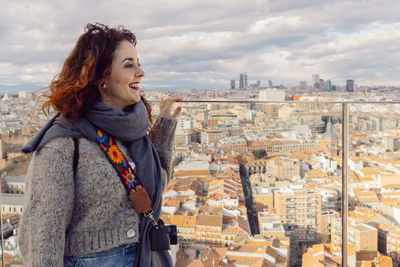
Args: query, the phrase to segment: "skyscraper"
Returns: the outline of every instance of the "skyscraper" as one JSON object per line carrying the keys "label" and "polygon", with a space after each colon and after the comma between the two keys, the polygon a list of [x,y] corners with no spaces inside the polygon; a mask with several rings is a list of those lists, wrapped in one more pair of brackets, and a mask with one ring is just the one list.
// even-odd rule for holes
{"label": "skyscraper", "polygon": [[332,84],[330,80],[327,80],[326,85],[327,92],[328,91],[332,91]]}
{"label": "skyscraper", "polygon": [[300,81],[299,86],[301,88],[306,88],[307,86],[307,82],[305,81]]}
{"label": "skyscraper", "polygon": [[244,87],[246,88],[248,85],[248,79],[247,72],[245,72],[244,75]]}
{"label": "skyscraper", "polygon": [[239,88],[242,89],[244,88],[244,75],[242,72],[240,75],[239,84]]}
{"label": "skyscraper", "polygon": [[231,80],[231,89],[235,89],[235,80]]}
{"label": "skyscraper", "polygon": [[354,92],[354,80],[346,80],[346,91],[349,92]]}
{"label": "skyscraper", "polygon": [[319,74],[313,74],[312,77],[312,86],[315,88],[320,88],[320,84],[319,83],[320,81]]}

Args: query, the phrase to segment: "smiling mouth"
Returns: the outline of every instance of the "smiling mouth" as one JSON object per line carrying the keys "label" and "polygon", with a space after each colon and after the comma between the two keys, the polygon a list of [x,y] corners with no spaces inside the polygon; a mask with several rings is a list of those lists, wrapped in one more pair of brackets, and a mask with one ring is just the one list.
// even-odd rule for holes
{"label": "smiling mouth", "polygon": [[134,90],[139,90],[139,83],[133,83],[129,84],[129,87]]}

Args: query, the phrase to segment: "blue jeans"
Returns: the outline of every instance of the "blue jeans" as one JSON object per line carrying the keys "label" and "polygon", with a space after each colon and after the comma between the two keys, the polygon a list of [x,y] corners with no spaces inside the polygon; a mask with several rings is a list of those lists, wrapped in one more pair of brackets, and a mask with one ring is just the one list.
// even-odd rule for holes
{"label": "blue jeans", "polygon": [[76,267],[80,266],[85,267],[126,267],[133,267],[136,258],[137,252],[137,243],[128,245],[124,245],[96,253],[91,254],[81,257],[76,257],[72,256],[64,257],[64,267]]}

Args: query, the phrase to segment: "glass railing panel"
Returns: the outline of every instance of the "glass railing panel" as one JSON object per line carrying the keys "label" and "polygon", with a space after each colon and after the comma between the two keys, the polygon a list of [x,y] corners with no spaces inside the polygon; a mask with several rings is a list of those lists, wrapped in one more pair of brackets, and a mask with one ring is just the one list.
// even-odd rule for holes
{"label": "glass railing panel", "polygon": [[[288,266],[301,266],[305,250],[319,244],[331,244],[331,222],[338,218],[339,225],[337,229],[340,234],[341,176],[341,104],[309,103],[285,103],[275,104],[248,102],[241,103],[182,103],[183,109],[178,124],[176,135],[176,151],[179,161],[175,162],[173,179],[167,189],[164,199],[163,218],[178,225],[180,238],[187,241],[180,247],[184,251],[196,251],[196,256],[205,253],[204,247],[224,247],[232,257],[225,257],[227,263],[251,247],[258,247],[265,251],[267,259],[270,251],[279,251]],[[221,238],[211,243],[206,234],[213,233],[211,227],[216,227]],[[195,221],[195,225],[191,226],[181,218],[190,218]],[[341,241],[339,237],[335,244],[340,253]],[[193,237],[183,234],[192,227]],[[232,199],[239,201],[232,205]]]}
{"label": "glass railing panel", "polygon": [[[343,128],[348,127],[348,203],[347,262],[350,267],[355,256],[364,257],[373,250],[359,250],[355,243],[360,242],[365,246],[369,244],[360,234],[371,227],[377,229],[377,250],[383,255],[388,255],[398,260],[396,240],[396,205],[398,189],[395,185],[397,175],[399,142],[396,133],[398,125],[398,105],[379,105],[375,103],[349,104],[348,115],[348,125],[343,125],[342,103],[301,102],[269,103],[251,102],[195,101],[180,103],[183,107],[177,126],[174,147],[173,177],[164,192],[162,214],[164,222],[177,225],[179,245],[172,248],[174,262],[184,259],[206,261],[214,257],[221,264],[244,264],[244,258],[256,261],[261,253],[266,264],[293,266],[306,266],[316,260],[315,251],[340,265],[342,257],[342,210]],[[0,170],[2,174],[2,212],[4,231],[10,225],[16,229],[22,206],[15,205],[7,206],[9,195],[22,197],[24,185],[11,183],[25,174],[29,157],[18,153],[21,147],[46,120],[43,116],[38,119],[29,118],[31,111],[26,108],[20,119],[29,122],[25,126],[8,117],[0,122],[6,132],[2,131],[2,146],[7,152],[0,163]],[[5,263],[23,264],[15,244],[15,236],[4,236]],[[361,213],[378,219],[354,225],[354,217]],[[158,106],[152,102],[154,114],[158,113]],[[370,204],[375,195],[380,203]],[[14,102],[15,107],[29,104]]]}
{"label": "glass railing panel", "polygon": [[392,261],[394,267],[400,263],[398,255],[398,236],[400,219],[396,212],[400,204],[400,167],[399,163],[400,155],[400,105],[387,103],[356,103],[349,105],[349,138],[348,145],[349,149],[348,158],[348,202],[349,206],[347,232],[349,248],[348,253],[348,265],[352,266],[356,261],[368,264],[380,263],[382,266]]}

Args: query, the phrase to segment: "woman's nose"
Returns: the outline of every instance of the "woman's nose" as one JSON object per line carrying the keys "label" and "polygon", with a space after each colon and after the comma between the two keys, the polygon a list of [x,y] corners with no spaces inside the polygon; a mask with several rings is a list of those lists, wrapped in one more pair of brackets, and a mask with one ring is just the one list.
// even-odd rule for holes
{"label": "woman's nose", "polygon": [[135,76],[137,77],[141,77],[145,76],[145,72],[139,67],[136,69]]}

